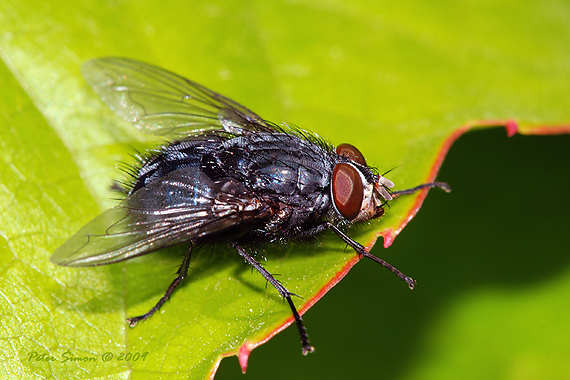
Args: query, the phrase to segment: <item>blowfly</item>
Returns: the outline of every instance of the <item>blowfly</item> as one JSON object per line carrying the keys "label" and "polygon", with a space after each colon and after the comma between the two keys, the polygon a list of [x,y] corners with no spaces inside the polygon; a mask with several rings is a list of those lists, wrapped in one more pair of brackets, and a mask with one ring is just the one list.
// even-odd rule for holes
{"label": "blowfly", "polygon": [[149,153],[133,171],[132,181],[124,190],[126,197],[119,205],[101,214],[86,225],[54,252],[51,261],[60,265],[76,267],[112,264],[181,243],[190,245],[175,279],[155,306],[145,314],[128,319],[131,327],[150,317],[158,310],[187,275],[193,246],[226,242],[268,281],[289,304],[299,332],[304,356],[313,350],[301,318],[292,300],[292,293],[249,254],[245,247],[260,243],[310,237],[331,230],[362,257],[367,257],[387,268],[413,288],[416,282],[385,261],[367,252],[362,245],[350,238],[343,230],[350,225],[383,216],[387,202],[401,195],[413,193],[421,189],[439,187],[448,190],[446,183],[427,183],[408,190],[392,191],[394,183],[367,165],[362,153],[349,143],[334,147],[321,137],[295,127],[280,126],[265,120],[245,107],[194,82],[166,70],[138,61],[122,58],[102,58],[85,62],[82,75],[113,111],[143,131],[168,138],[172,142]]}

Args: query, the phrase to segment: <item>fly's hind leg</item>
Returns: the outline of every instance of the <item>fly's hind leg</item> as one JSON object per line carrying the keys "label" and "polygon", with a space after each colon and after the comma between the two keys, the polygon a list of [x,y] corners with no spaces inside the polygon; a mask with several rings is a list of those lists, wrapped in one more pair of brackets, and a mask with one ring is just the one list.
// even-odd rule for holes
{"label": "fly's hind leg", "polygon": [[155,312],[159,310],[166,301],[171,295],[177,286],[187,277],[191,257],[192,249],[191,245],[188,252],[184,257],[183,261],[177,273],[177,276],[168,288],[165,293],[162,297],[153,308],[146,313],[142,315],[134,317],[128,318],[127,320],[129,323],[130,327],[134,327],[139,321],[143,321],[151,317]]}
{"label": "fly's hind leg", "polygon": [[314,351],[314,347],[309,344],[308,336],[305,327],[299,314],[291,298],[294,294],[289,291],[270,273],[262,266],[248,253],[237,243],[235,241],[232,245],[245,260],[253,267],[270,283],[276,288],[279,293],[288,303],[292,312],[300,335],[302,346],[302,354],[305,355]]}

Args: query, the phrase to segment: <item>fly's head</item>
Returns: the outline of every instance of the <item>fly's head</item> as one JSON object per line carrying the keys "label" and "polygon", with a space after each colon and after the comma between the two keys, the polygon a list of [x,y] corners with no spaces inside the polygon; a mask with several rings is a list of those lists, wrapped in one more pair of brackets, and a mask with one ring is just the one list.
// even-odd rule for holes
{"label": "fly's head", "polygon": [[361,152],[355,147],[349,144],[341,144],[336,148],[336,152],[339,156],[347,158],[348,160],[337,163],[333,171],[332,177],[331,194],[335,211],[346,220],[352,223],[364,221],[382,216],[384,212],[383,204],[393,199],[389,190],[395,184],[382,176],[373,174],[366,164],[366,162]]}

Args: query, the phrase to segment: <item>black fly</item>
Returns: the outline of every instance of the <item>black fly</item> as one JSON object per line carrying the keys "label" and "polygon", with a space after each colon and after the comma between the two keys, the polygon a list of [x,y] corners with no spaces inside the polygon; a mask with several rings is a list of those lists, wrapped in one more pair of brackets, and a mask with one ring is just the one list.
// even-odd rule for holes
{"label": "black fly", "polygon": [[135,171],[126,198],[117,206],[96,217],[55,251],[51,259],[56,264],[68,266],[93,266],[113,263],[129,259],[180,243],[189,243],[190,248],[182,263],[176,278],[156,305],[146,314],[128,319],[131,326],[150,317],[158,310],[187,275],[193,245],[226,241],[275,288],[289,304],[299,331],[304,356],[315,349],[309,344],[306,330],[291,298],[292,294],[247,252],[243,247],[266,241],[281,241],[312,236],[330,229],[361,256],[367,257],[386,267],[413,288],[416,281],[381,259],[367,252],[364,247],[345,234],[342,229],[351,224],[377,218],[384,214],[384,205],[397,196],[432,187],[449,188],[445,183],[428,183],[409,190],[391,191],[394,184],[371,169],[358,149],[346,143],[335,148],[324,140],[303,130],[275,125],[263,119],[245,107],[196,83],[168,71],[142,62],[121,58],[102,58],[86,62],[83,67],[84,77],[112,110],[144,131],[169,138],[174,141],[151,154]]}

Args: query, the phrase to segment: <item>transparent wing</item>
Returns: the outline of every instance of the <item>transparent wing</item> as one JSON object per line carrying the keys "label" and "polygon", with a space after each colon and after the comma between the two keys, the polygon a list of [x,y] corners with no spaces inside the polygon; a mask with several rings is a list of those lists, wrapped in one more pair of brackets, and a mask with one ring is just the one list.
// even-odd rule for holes
{"label": "transparent wing", "polygon": [[170,173],[162,179],[154,182],[136,192],[117,206],[101,214],[86,225],[54,252],[50,260],[56,264],[68,266],[91,266],[108,264],[136,257],[169,246],[210,236],[245,222],[256,219],[263,219],[269,216],[269,211],[247,192],[241,184],[232,180],[212,181],[197,168],[183,168]]}
{"label": "transparent wing", "polygon": [[245,107],[227,98],[196,83],[171,72],[149,64],[124,58],[109,57],[87,61],[82,68],[83,76],[111,109],[124,119],[132,123],[138,128],[152,134],[174,138],[218,130],[222,130],[239,135],[243,130],[254,131],[272,131],[270,124]]}

